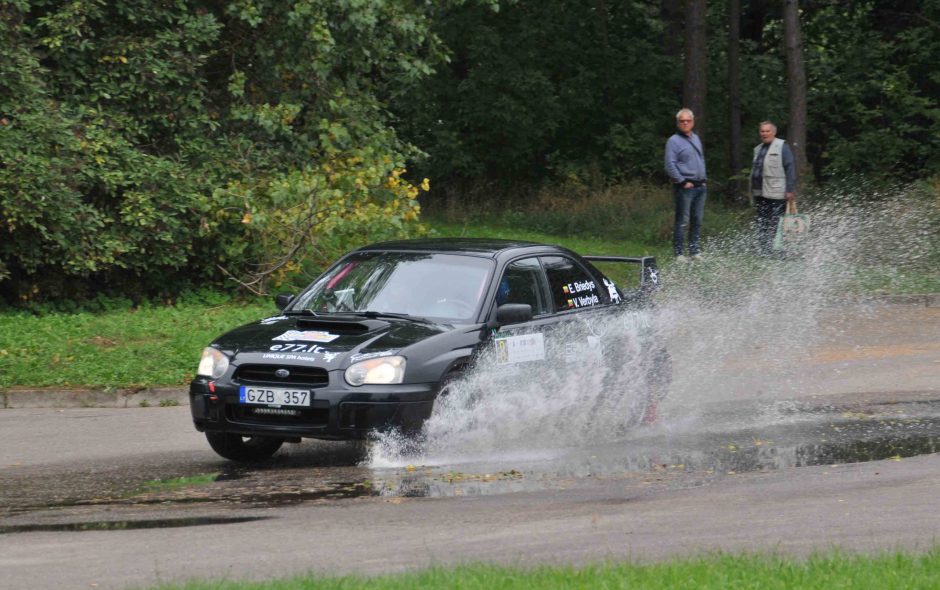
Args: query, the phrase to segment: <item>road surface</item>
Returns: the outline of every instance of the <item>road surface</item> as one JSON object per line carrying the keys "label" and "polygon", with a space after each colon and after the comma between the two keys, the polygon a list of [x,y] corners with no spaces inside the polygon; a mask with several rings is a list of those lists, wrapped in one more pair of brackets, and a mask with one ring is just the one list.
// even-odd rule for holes
{"label": "road surface", "polygon": [[[375,466],[359,445],[309,442],[290,446],[271,466],[235,467],[217,457],[191,425],[186,407],[0,409],[0,564],[6,589],[122,588],[198,578],[263,579],[313,571],[326,575],[383,573],[470,562],[580,564],[610,559],[652,560],[717,551],[753,550],[798,555],[836,547],[851,551],[926,550],[934,545],[940,528],[936,500],[940,469],[940,308],[896,306],[858,316],[836,311],[820,324],[828,335],[800,352],[801,364],[766,362],[765,356],[727,358],[706,380],[726,387],[712,387],[709,399],[690,405],[691,389],[664,406],[662,422],[625,438],[608,438],[588,447],[545,449],[424,464]],[[679,370],[679,386],[692,378]],[[786,382],[784,389],[761,385]]]}

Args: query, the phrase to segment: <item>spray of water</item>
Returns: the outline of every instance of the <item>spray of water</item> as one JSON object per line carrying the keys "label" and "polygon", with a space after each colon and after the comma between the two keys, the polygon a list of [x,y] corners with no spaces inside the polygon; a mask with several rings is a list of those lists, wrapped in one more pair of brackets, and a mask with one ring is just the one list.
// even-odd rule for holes
{"label": "spray of water", "polygon": [[[725,414],[725,423],[760,425],[795,419],[788,402],[798,396],[803,357],[827,334],[821,328],[821,316],[860,293],[909,289],[913,277],[940,282],[940,198],[908,188],[878,193],[862,190],[818,195],[800,212],[810,215],[811,229],[799,244],[790,246],[785,257],[757,257],[752,226],[708,238],[705,261],[664,264],[656,306],[648,311],[625,310],[611,318],[573,322],[546,334],[546,348],[560,351],[551,363],[500,364],[492,351],[485,352],[477,366],[440,398],[420,440],[385,433],[374,441],[367,464],[375,468],[410,464],[439,465],[487,461],[543,461],[572,450],[628,441],[639,444],[638,437],[729,427],[706,410],[712,405],[741,406],[741,412]],[[663,394],[656,426],[642,424],[647,405]],[[671,378],[665,391],[660,391],[664,364],[663,349],[671,360]],[[868,313],[878,302],[853,300],[852,314]],[[742,402],[755,399],[769,402],[755,405]]]}

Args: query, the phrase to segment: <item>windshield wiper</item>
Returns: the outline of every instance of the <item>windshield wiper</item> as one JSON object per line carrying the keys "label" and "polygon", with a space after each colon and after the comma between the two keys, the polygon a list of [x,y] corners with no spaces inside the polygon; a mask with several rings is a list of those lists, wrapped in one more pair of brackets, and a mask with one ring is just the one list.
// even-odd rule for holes
{"label": "windshield wiper", "polygon": [[283,314],[289,316],[297,315],[306,316],[319,317],[319,314],[310,309],[306,309],[284,311]]}
{"label": "windshield wiper", "polygon": [[365,310],[366,311],[346,312],[349,315],[362,316],[371,319],[380,319],[384,318],[399,319],[420,323],[434,324],[435,323],[425,318],[402,313],[384,312]]}

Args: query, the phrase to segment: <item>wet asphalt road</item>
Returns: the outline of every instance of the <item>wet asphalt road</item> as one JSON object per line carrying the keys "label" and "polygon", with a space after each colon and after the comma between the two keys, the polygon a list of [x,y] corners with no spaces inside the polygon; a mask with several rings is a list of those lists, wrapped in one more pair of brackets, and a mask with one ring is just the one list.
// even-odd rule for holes
{"label": "wet asphalt road", "polygon": [[[832,337],[814,344],[795,372],[752,362],[726,363],[721,393],[692,408],[679,397],[655,426],[592,446],[503,456],[467,457],[458,462],[376,468],[365,465],[362,445],[312,442],[289,446],[271,466],[236,467],[216,457],[190,423],[187,408],[43,408],[0,411],[0,560],[5,588],[118,588],[205,577],[262,579],[313,570],[326,574],[372,574],[480,560],[514,564],[581,563],[611,558],[652,559],[711,551],[754,549],[800,555],[834,546],[859,551],[930,548],[940,533],[936,496],[940,475],[940,309],[897,306],[860,317],[838,311],[824,322]],[[789,387],[776,394],[761,384],[785,378]]]}

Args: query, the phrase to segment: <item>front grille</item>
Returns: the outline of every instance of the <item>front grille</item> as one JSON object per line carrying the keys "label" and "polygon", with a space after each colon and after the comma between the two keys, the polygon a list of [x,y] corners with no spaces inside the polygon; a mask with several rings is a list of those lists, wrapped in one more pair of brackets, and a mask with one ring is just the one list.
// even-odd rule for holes
{"label": "front grille", "polygon": [[264,424],[296,424],[306,426],[324,426],[328,424],[330,412],[328,402],[323,402],[323,407],[292,408],[285,407],[279,408],[270,408],[263,406],[254,406],[226,404],[226,417],[230,422]]}
{"label": "front grille", "polygon": [[[322,387],[328,384],[329,378],[326,369],[315,367],[268,365],[245,364],[239,367],[236,371],[234,378],[237,382],[244,383],[299,385],[311,387]],[[282,378],[277,376],[276,372],[281,369],[289,371],[289,376]]]}

